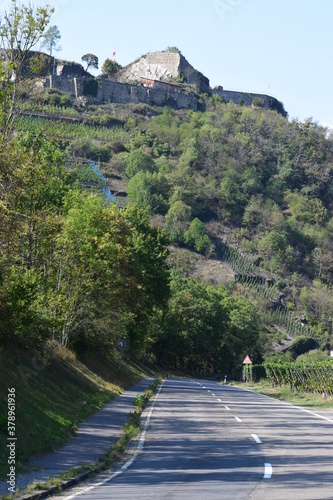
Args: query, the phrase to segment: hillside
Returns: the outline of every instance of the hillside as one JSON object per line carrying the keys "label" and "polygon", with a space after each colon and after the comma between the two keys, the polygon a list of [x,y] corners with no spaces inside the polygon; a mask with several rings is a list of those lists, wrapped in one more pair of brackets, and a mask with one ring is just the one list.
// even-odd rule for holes
{"label": "hillside", "polygon": [[[318,336],[325,345],[331,336],[332,296],[330,287],[332,276],[332,139],[325,129],[310,121],[305,123],[291,122],[277,113],[259,108],[247,108],[223,103],[217,95],[205,99],[205,112],[179,111],[145,105],[120,105],[114,104],[81,108],[68,96],[67,108],[47,104],[58,98],[65,99],[66,94],[53,91],[46,91],[33,100],[50,115],[50,111],[65,120],[66,116],[75,115],[77,122],[60,127],[53,121],[21,118],[16,122],[20,130],[31,130],[41,126],[45,133],[57,136],[62,148],[78,161],[101,161],[101,170],[122,206],[130,200],[149,217],[152,225],[163,227],[172,243],[171,255],[184,266],[181,249],[192,252],[194,260],[202,253],[201,264],[188,271],[190,275],[201,276],[208,282],[207,268],[213,283],[230,284],[236,276],[236,290],[255,302],[261,315],[290,335],[302,334]],[[230,270],[223,279],[213,265],[202,262],[221,262]]]}

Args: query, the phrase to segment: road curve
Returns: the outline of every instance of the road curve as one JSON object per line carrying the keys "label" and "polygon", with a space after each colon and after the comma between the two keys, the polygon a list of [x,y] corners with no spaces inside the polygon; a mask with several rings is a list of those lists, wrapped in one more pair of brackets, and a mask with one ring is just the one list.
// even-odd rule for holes
{"label": "road curve", "polygon": [[211,381],[175,378],[169,378],[165,382],[154,407],[147,433],[144,448],[130,467],[122,470],[108,482],[108,475],[56,497],[69,500],[76,498],[82,500],[99,499],[134,500],[162,499],[185,500],[222,499],[231,500],[246,499],[295,500],[333,499],[333,419],[249,391]]}

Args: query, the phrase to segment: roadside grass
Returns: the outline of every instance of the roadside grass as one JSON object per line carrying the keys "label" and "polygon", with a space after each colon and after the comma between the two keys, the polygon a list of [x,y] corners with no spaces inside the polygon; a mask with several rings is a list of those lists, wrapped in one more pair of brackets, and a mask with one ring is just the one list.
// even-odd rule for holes
{"label": "roadside grass", "polygon": [[328,395],[324,399],[322,394],[318,394],[293,391],[289,386],[279,386],[273,387],[268,379],[263,379],[257,382],[250,382],[246,383],[238,382],[231,382],[230,385],[236,385],[239,387],[249,389],[271,397],[297,405],[313,408],[321,409],[333,409],[333,397]]}
{"label": "roadside grass", "polygon": [[[125,389],[141,379],[152,375],[151,371],[125,360],[118,371],[118,353],[107,355],[93,352],[85,357],[91,361],[85,364],[83,359],[79,359],[70,351],[61,347],[54,342],[50,342],[44,355],[24,352],[0,353],[0,450],[6,450],[7,438],[7,388],[15,388],[16,396],[16,435],[17,439],[16,456],[16,473],[30,471],[28,464],[30,459],[53,450],[66,442],[77,428],[77,424],[85,419],[93,412],[102,408],[109,401],[117,396]],[[8,469],[6,452],[0,454],[0,479],[5,480]]]}

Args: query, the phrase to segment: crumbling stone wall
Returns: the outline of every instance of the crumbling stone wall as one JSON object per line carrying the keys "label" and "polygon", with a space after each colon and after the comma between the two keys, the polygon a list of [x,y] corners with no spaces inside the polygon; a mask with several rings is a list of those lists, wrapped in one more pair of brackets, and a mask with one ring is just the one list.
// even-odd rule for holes
{"label": "crumbling stone wall", "polygon": [[[124,83],[101,79],[93,81],[98,82],[98,87],[97,94],[93,97],[95,102],[101,104],[101,103],[110,102],[127,104],[132,103],[146,103],[151,105],[168,106],[178,109],[187,109],[198,110],[198,100],[196,96],[193,92],[184,92],[178,93],[168,92],[164,90],[148,88],[140,84],[136,84]],[[227,90],[219,87],[214,89],[209,89],[210,93],[219,95],[224,102],[233,102],[238,105],[251,106],[258,106],[267,109],[275,110],[285,116],[287,115],[283,107],[282,103],[273,97],[262,94],[247,93]],[[77,98],[85,95],[85,89],[88,78],[65,77],[53,75],[46,78],[43,86],[54,88],[71,93]]]}
{"label": "crumbling stone wall", "polygon": [[283,104],[275,98],[264,94],[249,93],[227,90],[225,90],[221,87],[219,87],[211,90],[212,94],[216,94],[220,96],[223,101],[227,103],[229,102],[233,102],[238,105],[242,106],[256,106],[261,107],[267,109],[276,110],[284,116],[288,115],[287,114],[284,109]]}
{"label": "crumbling stone wall", "polygon": [[[107,102],[113,102],[126,104],[143,102],[152,105],[169,106],[178,109],[183,108],[197,110],[197,99],[193,93],[173,93],[157,89],[149,89],[141,85],[136,85],[124,83],[102,80],[98,80],[98,91],[94,101],[99,104]],[[77,98],[85,95],[84,90],[85,78],[65,78],[54,75],[48,77],[45,82],[44,86],[58,89],[72,94]]]}

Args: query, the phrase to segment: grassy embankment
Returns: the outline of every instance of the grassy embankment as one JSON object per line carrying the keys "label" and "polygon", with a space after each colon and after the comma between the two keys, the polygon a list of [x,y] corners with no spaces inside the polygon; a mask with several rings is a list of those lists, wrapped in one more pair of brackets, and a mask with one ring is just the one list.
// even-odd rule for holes
{"label": "grassy embankment", "polygon": [[[78,423],[95,411],[102,408],[108,401],[139,380],[153,374],[148,369],[130,362],[123,362],[120,371],[118,371],[118,358],[111,355],[106,356],[100,353],[91,353],[80,360],[71,352],[60,348],[56,343],[50,343],[43,358],[36,354],[20,353],[0,353],[0,450],[6,450],[7,435],[7,388],[15,388],[16,396],[16,435],[17,439],[16,456],[17,473],[28,470],[28,463],[31,458],[50,451],[65,442],[75,430]],[[0,480],[5,479],[8,469],[6,453],[0,453]]]}
{"label": "grassy embankment", "polygon": [[274,398],[292,403],[292,404],[320,409],[333,409],[333,396],[328,396],[324,398],[321,394],[308,393],[302,392],[297,393],[287,386],[279,386],[273,387],[268,379],[264,379],[257,382],[247,382],[249,383],[233,382],[232,384],[242,388],[249,389]]}

